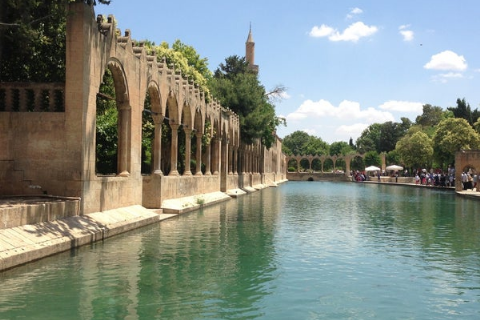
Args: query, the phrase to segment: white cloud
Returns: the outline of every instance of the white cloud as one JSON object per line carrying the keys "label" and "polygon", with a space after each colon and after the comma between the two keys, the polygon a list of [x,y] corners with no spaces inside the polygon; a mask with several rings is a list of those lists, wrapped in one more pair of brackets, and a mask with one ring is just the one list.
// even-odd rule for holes
{"label": "white cloud", "polygon": [[401,25],[399,28],[399,32],[402,36],[404,41],[412,41],[414,38],[414,32],[410,30],[408,30],[410,27],[410,25]]}
{"label": "white cloud", "polygon": [[315,136],[317,132],[316,131],[315,129],[305,129],[301,131],[308,133],[307,134]]}
{"label": "white cloud", "polygon": [[348,27],[342,32],[323,24],[319,27],[315,25],[310,32],[309,35],[313,37],[327,37],[331,41],[348,41],[357,42],[361,38],[370,36],[376,33],[379,29],[375,26],[366,26],[363,22],[359,21],[352,24]]}
{"label": "white cloud", "polygon": [[423,106],[424,104],[420,102],[398,101],[391,100],[386,102],[379,106],[379,108],[383,110],[396,111],[405,112],[422,113],[423,111]]}
{"label": "white cloud", "polygon": [[359,14],[363,13],[363,10],[359,8],[355,7],[357,8],[353,8],[351,11],[351,14]]}
{"label": "white cloud", "polygon": [[346,100],[343,101],[336,107],[326,100],[320,99],[322,100],[316,101],[308,100],[304,101],[296,111],[287,115],[287,121],[294,120],[300,120],[308,118],[311,119],[333,118],[345,120],[356,119],[364,119],[370,123],[378,122],[381,123],[388,121],[394,121],[393,115],[389,112],[377,110],[373,108],[369,108],[362,110],[360,108],[360,103]]}
{"label": "white cloud", "polygon": [[336,134],[345,137],[359,137],[364,130],[369,126],[369,124],[363,123],[354,123],[356,124],[348,125],[342,125],[338,127],[335,131]]}
{"label": "white cloud", "polygon": [[465,58],[449,50],[447,50],[440,53],[433,55],[428,63],[424,65],[424,69],[441,70],[463,71],[467,69],[467,64]]}
{"label": "white cloud", "polygon": [[463,74],[462,73],[448,72],[450,73],[440,74],[436,75],[432,77],[432,79],[434,82],[447,83],[448,81],[448,80],[457,78],[463,78]]}
{"label": "white cloud", "polygon": [[363,11],[363,10],[359,8],[356,7],[356,8],[351,9],[350,13],[348,14],[347,15],[347,19],[351,19],[352,18],[356,15],[358,15],[364,12]]}
{"label": "white cloud", "polygon": [[403,36],[403,40],[409,42],[407,41],[412,41],[414,37],[414,35],[413,31],[409,30],[403,30],[399,32]]}
{"label": "white cloud", "polygon": [[323,24],[320,27],[316,26],[313,27],[309,34],[310,36],[315,37],[323,37],[328,36],[334,33],[335,31],[334,29],[330,27]]}

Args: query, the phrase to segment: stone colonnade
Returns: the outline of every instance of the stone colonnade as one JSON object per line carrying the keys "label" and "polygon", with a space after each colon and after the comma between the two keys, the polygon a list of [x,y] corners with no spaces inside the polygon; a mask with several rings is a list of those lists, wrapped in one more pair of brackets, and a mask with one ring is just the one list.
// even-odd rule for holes
{"label": "stone colonnade", "polygon": [[[95,17],[93,6],[80,2],[70,3],[67,29],[66,84],[0,84],[0,144],[5,151],[0,157],[0,177],[1,181],[0,194],[35,194],[42,193],[81,198],[81,213],[101,211],[138,204],[159,209],[163,200],[204,193],[222,191],[272,181],[284,180],[286,176],[285,158],[281,151],[280,138],[269,151],[260,142],[249,145],[240,144],[239,116],[214,101],[207,102],[203,91],[192,80],[146,51],[142,44],[133,41],[129,29],[122,36],[119,30],[114,30],[114,17]],[[117,171],[109,175],[99,175],[96,171],[96,103],[103,77],[108,68],[115,86],[115,102],[118,112]],[[152,147],[151,173],[141,173],[142,136],[143,116],[146,112],[151,116],[155,126]],[[170,128],[169,146],[162,146],[162,137],[165,126]],[[184,159],[179,159],[179,145],[184,146]],[[143,109],[148,95],[152,109]],[[202,141],[206,137],[210,138],[206,146]],[[191,159],[195,159],[195,168],[191,167]],[[182,160],[182,171],[176,166]]]}

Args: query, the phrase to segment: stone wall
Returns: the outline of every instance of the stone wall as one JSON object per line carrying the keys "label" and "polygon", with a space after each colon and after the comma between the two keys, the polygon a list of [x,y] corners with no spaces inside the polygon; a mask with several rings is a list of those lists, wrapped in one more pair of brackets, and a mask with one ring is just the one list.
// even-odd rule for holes
{"label": "stone wall", "polygon": [[[455,153],[455,191],[461,191],[463,190],[461,174],[465,171],[471,170],[475,174],[480,175],[480,150],[462,150]],[[480,192],[480,184],[477,184],[476,190]]]}
{"label": "stone wall", "polygon": [[[93,7],[82,2],[69,4],[69,17],[67,23],[66,84],[40,84],[0,83],[0,90],[5,90],[0,106],[0,195],[48,194],[80,198],[80,213],[85,214],[141,204],[150,208],[160,208],[164,200],[211,192],[248,187],[266,182],[265,175],[272,173],[267,180],[285,179],[285,158],[281,151],[281,141],[278,137],[273,147],[267,151],[259,142],[249,146],[240,146],[239,117],[215,101],[207,102],[204,94],[196,84],[152,55],[140,44],[132,39],[130,31],[115,30],[114,17],[96,17]],[[118,112],[118,171],[111,175],[98,175],[96,171],[96,100],[104,73],[108,69],[112,73],[115,89],[115,100]],[[185,165],[190,167],[190,159],[201,159],[206,168],[205,172],[186,169],[183,175],[177,170],[178,156],[178,131],[182,129],[187,137],[194,133],[197,138],[197,150],[202,150],[201,139],[207,121],[212,124],[211,133],[216,133],[204,152],[194,155],[186,151]],[[152,102],[150,113],[155,124],[154,157],[151,174],[141,174],[142,117],[147,92]],[[161,154],[161,125],[168,125],[171,129],[171,151],[167,154]],[[161,159],[168,159],[171,164],[170,172],[161,172]],[[186,150],[191,150],[190,139],[185,139]]]}

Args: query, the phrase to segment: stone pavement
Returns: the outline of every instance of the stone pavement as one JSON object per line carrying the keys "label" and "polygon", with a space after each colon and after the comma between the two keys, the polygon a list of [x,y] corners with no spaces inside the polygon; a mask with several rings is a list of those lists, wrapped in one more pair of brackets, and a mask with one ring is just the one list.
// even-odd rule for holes
{"label": "stone pavement", "polygon": [[4,270],[51,255],[100,240],[159,221],[169,218],[177,215],[158,213],[140,206],[131,206],[123,208],[79,216],[69,217],[52,221],[26,225],[0,230],[0,270]]}
{"label": "stone pavement", "polygon": [[[46,220],[42,222],[19,225],[0,229],[0,271],[4,270],[77,247],[97,241],[131,230],[170,218],[182,213],[195,210],[201,207],[232,199],[232,197],[222,192],[215,192],[195,196],[163,201],[162,209],[147,209],[143,206],[137,205],[84,215],[76,215],[53,220]],[[27,211],[30,206],[44,206],[44,202],[58,201],[58,199],[48,199],[16,197],[11,200],[3,198],[0,204],[0,210],[9,211],[7,215],[18,214],[15,208]],[[230,190],[236,197],[245,193],[240,190]]]}

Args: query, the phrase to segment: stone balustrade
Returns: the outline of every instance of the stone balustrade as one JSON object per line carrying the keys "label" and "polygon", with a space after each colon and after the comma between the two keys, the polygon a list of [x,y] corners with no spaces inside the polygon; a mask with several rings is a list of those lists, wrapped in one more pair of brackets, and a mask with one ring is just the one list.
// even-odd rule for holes
{"label": "stone balustrade", "polygon": [[65,100],[64,95],[65,87],[64,83],[32,83],[15,82],[11,83],[1,83],[0,88],[0,111],[13,112],[65,112]]}

